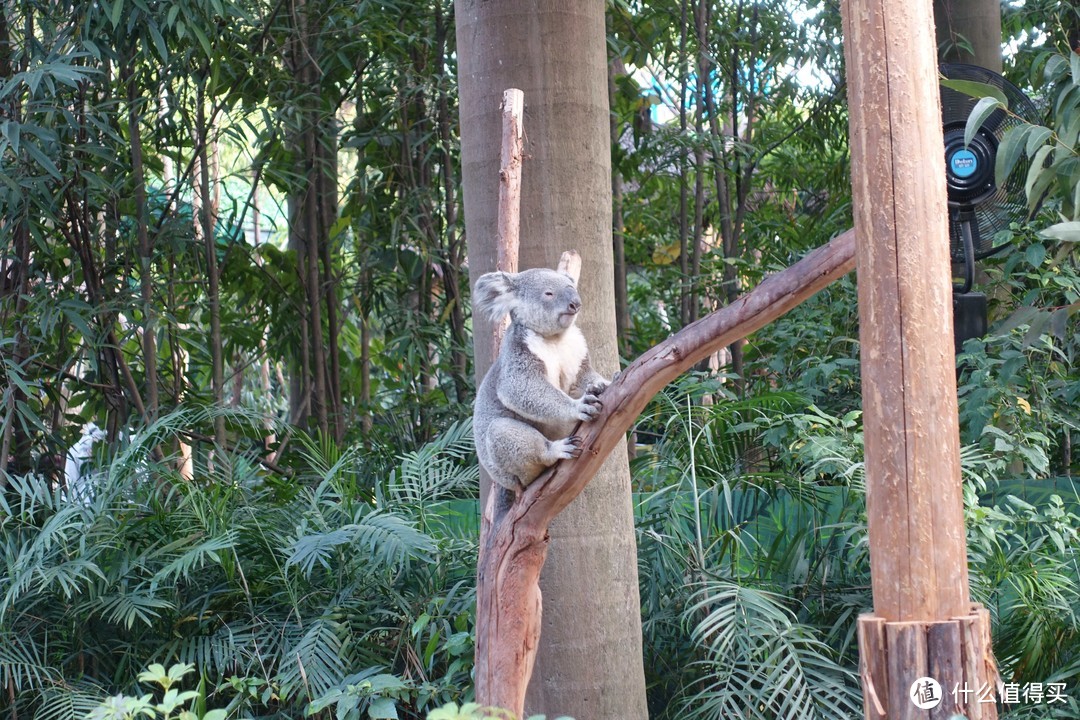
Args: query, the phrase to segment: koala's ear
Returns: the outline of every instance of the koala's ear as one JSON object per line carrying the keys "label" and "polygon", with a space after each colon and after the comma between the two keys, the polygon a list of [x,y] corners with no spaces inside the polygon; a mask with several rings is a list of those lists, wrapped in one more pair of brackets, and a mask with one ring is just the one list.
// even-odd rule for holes
{"label": "koala's ear", "polygon": [[486,316],[493,322],[498,322],[513,310],[518,300],[515,291],[515,274],[502,272],[493,272],[482,275],[477,281],[473,295],[473,302],[476,310]]}
{"label": "koala's ear", "polygon": [[571,278],[575,285],[578,283],[582,267],[582,260],[579,254],[576,250],[569,250],[562,253],[557,267],[557,271]]}

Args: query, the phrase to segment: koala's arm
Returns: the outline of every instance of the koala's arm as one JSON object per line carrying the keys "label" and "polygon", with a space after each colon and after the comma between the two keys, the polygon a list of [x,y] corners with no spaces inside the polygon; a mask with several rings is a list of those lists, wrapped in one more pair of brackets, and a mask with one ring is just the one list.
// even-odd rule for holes
{"label": "koala's arm", "polygon": [[576,397],[583,395],[599,395],[602,391],[608,387],[613,379],[609,380],[604,377],[592,367],[589,356],[587,354],[583,361],[576,380],[570,391],[570,395]]}
{"label": "koala's arm", "polygon": [[501,368],[497,392],[498,400],[508,409],[531,422],[542,423],[588,421],[600,412],[600,403],[594,394],[587,394],[579,399],[574,399],[550,383],[545,376],[543,362],[527,351],[520,350],[509,352],[504,347],[504,355],[500,360]]}

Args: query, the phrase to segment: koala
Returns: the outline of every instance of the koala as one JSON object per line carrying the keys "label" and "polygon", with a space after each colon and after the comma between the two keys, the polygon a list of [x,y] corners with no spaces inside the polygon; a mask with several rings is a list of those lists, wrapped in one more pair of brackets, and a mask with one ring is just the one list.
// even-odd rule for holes
{"label": "koala", "polygon": [[508,313],[512,319],[503,339],[499,356],[482,380],[474,406],[474,435],[479,461],[496,483],[517,494],[547,468],[559,460],[580,456],[580,438],[569,433],[579,421],[589,422],[603,409],[598,396],[610,383],[591,367],[585,339],[575,323],[581,304],[574,276],[550,269],[532,269],[517,273],[492,272],[479,277],[474,290],[474,308],[498,324]]}

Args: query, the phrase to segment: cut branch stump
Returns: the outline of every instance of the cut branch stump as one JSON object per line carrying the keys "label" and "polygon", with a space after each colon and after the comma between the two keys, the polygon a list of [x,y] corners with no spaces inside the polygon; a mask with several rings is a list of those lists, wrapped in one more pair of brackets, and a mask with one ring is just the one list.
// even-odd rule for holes
{"label": "cut branch stump", "polygon": [[[524,96],[520,89],[511,88],[504,91],[501,107],[502,125],[502,137],[500,161],[499,206],[496,245],[497,250],[496,271],[516,273],[519,265],[521,184],[523,155],[523,118]],[[509,317],[494,326],[493,360],[498,354],[504,333],[509,323]]]}

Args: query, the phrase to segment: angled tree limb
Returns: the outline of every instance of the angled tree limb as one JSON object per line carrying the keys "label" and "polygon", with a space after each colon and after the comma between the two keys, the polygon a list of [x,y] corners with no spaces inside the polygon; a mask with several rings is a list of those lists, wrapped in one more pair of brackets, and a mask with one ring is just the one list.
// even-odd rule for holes
{"label": "angled tree limb", "polygon": [[714,351],[752,333],[795,307],[854,268],[855,244],[854,231],[847,231],[786,269],[771,276],[735,302],[685,327],[677,334],[650,349],[625,369],[602,394],[603,410],[597,418],[574,431],[583,439],[580,458],[560,462],[544,473],[508,506],[500,506],[491,492],[484,510],[484,523],[491,523],[481,542],[477,584],[476,697],[481,704],[508,708],[521,717],[540,632],[541,599],[538,581],[547,551],[547,532],[550,521],[579,495],[655,394],[675,378]]}

